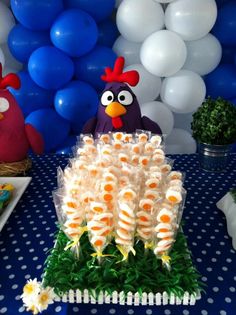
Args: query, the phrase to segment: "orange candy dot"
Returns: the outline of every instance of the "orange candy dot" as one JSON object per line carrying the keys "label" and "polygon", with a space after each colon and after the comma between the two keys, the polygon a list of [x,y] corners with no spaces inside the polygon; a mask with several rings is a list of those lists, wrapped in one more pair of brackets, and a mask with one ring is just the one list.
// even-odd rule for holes
{"label": "orange candy dot", "polygon": [[160,218],[160,221],[164,223],[169,223],[170,221],[170,217],[169,216],[164,214],[164,216],[163,214]]}

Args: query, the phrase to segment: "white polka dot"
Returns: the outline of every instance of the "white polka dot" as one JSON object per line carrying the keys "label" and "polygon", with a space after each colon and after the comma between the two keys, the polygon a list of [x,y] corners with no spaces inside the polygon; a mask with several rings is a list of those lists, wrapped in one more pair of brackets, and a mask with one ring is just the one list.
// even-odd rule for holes
{"label": "white polka dot", "polygon": [[223,281],[224,280],[223,277],[219,276],[216,278],[220,281]]}
{"label": "white polka dot", "polygon": [[235,292],[236,291],[235,287],[231,287],[228,289],[232,292]]}
{"label": "white polka dot", "polygon": [[13,267],[10,265],[8,265],[4,268],[7,269],[11,269]]}
{"label": "white polka dot", "polygon": [[134,314],[134,310],[133,309],[129,309],[127,312],[127,314],[131,315]]}
{"label": "white polka dot", "polygon": [[28,273],[26,276],[25,274],[25,279],[30,279],[31,277],[30,273],[29,275]]}
{"label": "white polka dot", "polygon": [[227,297],[225,298],[225,302],[230,303],[231,303],[231,298]]}
{"label": "white polka dot", "polygon": [[172,312],[168,309],[167,308],[164,312],[165,315],[170,315],[171,313]]}
{"label": "white polka dot", "polygon": [[203,315],[208,315],[208,312],[206,310],[202,310],[201,313]]}
{"label": "white polka dot", "polygon": [[25,307],[21,306],[23,307],[21,307],[18,309],[19,313],[21,313],[25,311]]}
{"label": "white polka dot", "polygon": [[12,284],[12,289],[17,289],[18,287],[17,283],[16,285],[15,283],[13,286]]}
{"label": "white polka dot", "polygon": [[223,266],[222,269],[223,271],[227,271],[229,269],[225,266]]}
{"label": "white polka dot", "polygon": [[211,289],[215,292],[218,292],[219,290],[219,288],[217,287],[213,287],[213,289]]}
{"label": "white polka dot", "polygon": [[73,307],[73,311],[75,312],[79,312],[79,308],[77,307]]}
{"label": "white polka dot", "polygon": [[222,310],[220,311],[220,315],[227,315],[226,311]]}
{"label": "white polka dot", "polygon": [[209,273],[210,271],[211,273],[212,269],[211,267],[207,267],[206,269]]}
{"label": "white polka dot", "polygon": [[110,315],[111,314],[115,314],[116,312],[117,311],[113,308],[109,310]]}
{"label": "white polka dot", "polygon": [[58,306],[55,308],[55,312],[60,312],[62,308],[60,307],[62,306]]}
{"label": "white polka dot", "polygon": [[147,309],[146,312],[147,315],[151,315],[152,314],[152,310],[151,309]]}
{"label": "white polka dot", "polygon": [[227,257],[226,262],[231,263],[232,261],[232,259],[228,258]]}
{"label": "white polka dot", "polygon": [[95,308],[94,308],[90,310],[91,315],[92,314],[96,314],[97,313],[97,309]]}
{"label": "white polka dot", "polygon": [[189,311],[187,310],[183,310],[183,315],[189,315]]}
{"label": "white polka dot", "polygon": [[211,304],[215,302],[214,301],[212,298],[208,298],[207,301],[207,302]]}
{"label": "white polka dot", "polygon": [[0,301],[1,301],[6,297],[4,295],[0,295]]}
{"label": "white polka dot", "polygon": [[5,307],[4,307],[0,309],[0,313],[3,314],[7,312],[7,308]]}

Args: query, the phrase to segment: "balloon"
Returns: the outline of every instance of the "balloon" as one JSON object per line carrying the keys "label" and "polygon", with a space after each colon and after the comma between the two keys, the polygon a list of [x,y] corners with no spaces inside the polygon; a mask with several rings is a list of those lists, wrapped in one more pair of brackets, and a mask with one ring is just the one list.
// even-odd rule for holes
{"label": "balloon", "polygon": [[205,98],[206,93],[206,89],[205,84],[202,78],[197,74],[191,71],[187,70],[181,70],[174,75],[174,76],[166,78],[163,81],[161,89],[161,97],[162,101],[166,103],[173,112],[180,113],[187,113],[195,111],[202,103]]}
{"label": "balloon", "polygon": [[29,61],[28,66],[29,73],[31,77],[35,82],[37,84],[41,87],[47,89],[57,89],[61,87],[65,84],[70,81],[74,73],[74,66],[72,60],[66,55],[62,52],[56,48],[52,46],[44,46],[34,51],[30,57]]}
{"label": "balloon", "polygon": [[161,30],[150,35],[143,43],[141,47],[140,56],[141,61],[145,68],[151,73],[157,76],[164,77],[172,75],[181,69],[185,62],[186,58],[186,46],[184,42],[178,35],[173,32],[166,30]]}
{"label": "balloon", "polygon": [[77,136],[74,135],[74,136],[71,135],[67,137],[56,149],[56,154],[68,155],[72,154],[72,147],[75,146],[77,140]]}
{"label": "balloon", "polygon": [[232,65],[226,64],[222,64],[212,72],[206,76],[204,78],[207,90],[207,94],[216,99],[219,95],[220,97],[228,99],[236,97],[236,71],[235,67],[232,67]]}
{"label": "balloon", "polygon": [[11,7],[14,14],[18,21],[24,26],[30,29],[35,30],[46,30],[50,28],[53,22],[57,16],[63,9],[63,0],[36,0],[38,1],[32,0],[11,0]]}
{"label": "balloon", "polygon": [[96,92],[91,86],[84,82],[80,81],[72,81],[62,88],[62,89],[57,91],[55,96],[55,100],[54,102],[55,108],[59,115],[71,122],[76,126],[82,127],[88,119],[95,115],[97,111],[98,102],[98,97]]}
{"label": "balloon", "polygon": [[9,50],[7,43],[5,43],[1,45],[1,48],[5,58],[5,67],[7,67],[15,70],[15,72],[16,72],[22,69],[23,65],[20,63],[14,58]]}
{"label": "balloon", "polygon": [[124,37],[120,36],[119,36],[115,42],[113,46],[113,49],[117,56],[123,56],[125,59],[125,65],[127,66],[133,64],[138,64],[141,62],[140,59],[140,53],[141,43],[136,43],[126,40]]}
{"label": "balloon", "polygon": [[158,101],[153,101],[155,102],[150,102],[142,104],[141,105],[141,111],[142,115],[144,115],[148,117],[154,121],[160,126],[162,133],[166,135],[170,134],[173,128],[174,124],[174,118],[172,113],[169,109],[166,104],[163,103]]}
{"label": "balloon", "polygon": [[97,22],[104,20],[111,15],[113,10],[115,6],[115,0],[96,0],[96,2],[89,0],[65,0],[65,6],[68,8],[77,8],[85,11],[91,15],[95,20]]}
{"label": "balloon", "polygon": [[160,92],[161,86],[161,78],[158,77],[153,75],[146,70],[141,64],[136,64],[126,67],[124,71],[136,70],[139,74],[139,82],[136,86],[132,87],[131,87],[138,100],[139,104],[149,102],[155,100],[158,96]]}
{"label": "balloon", "polygon": [[27,63],[30,56],[33,51],[42,46],[50,45],[51,43],[49,34],[45,31],[33,31],[26,28],[20,24],[15,25],[9,34],[8,38],[8,42],[9,48],[13,56],[19,61],[23,63]]}
{"label": "balloon", "polygon": [[0,43],[4,43],[7,42],[8,35],[10,31],[14,26],[15,25],[15,21],[13,16],[9,8],[4,4],[0,2],[0,39]]}
{"label": "balloon", "polygon": [[95,45],[97,41],[98,35],[98,31],[97,26],[94,20],[90,15],[83,11],[78,9],[69,9],[60,14],[53,24],[51,28],[50,34],[52,42],[56,47],[60,49],[64,52],[73,57],[79,57],[89,52]]}
{"label": "balloon", "polygon": [[25,117],[31,113],[32,112],[41,108],[47,108],[53,105],[54,97],[54,92],[52,91],[46,90],[41,88],[36,84],[34,82],[29,75],[29,73],[25,71],[22,71],[18,73],[21,82],[21,86],[20,89],[16,90],[12,88],[9,88],[10,92],[13,94],[22,110]]}
{"label": "balloon", "polygon": [[236,31],[236,5],[235,1],[231,1],[220,8],[218,12],[218,17],[215,25],[212,31],[213,34],[218,38],[221,43],[227,45],[232,45],[230,46],[236,45],[236,39],[234,35],[235,35]]}
{"label": "balloon", "polygon": [[1,62],[3,69],[5,64],[5,59],[4,54],[2,49],[0,47],[0,64]]}
{"label": "balloon", "polygon": [[112,46],[119,35],[119,33],[116,24],[110,19],[108,19],[98,24],[98,42],[96,43],[110,47],[112,47]]}
{"label": "balloon", "polygon": [[64,119],[59,115],[58,115],[54,109],[40,109],[30,113],[27,117],[25,121],[33,125],[41,134],[44,140],[45,146],[45,151],[48,152],[54,149],[67,138],[70,130],[70,126],[69,122]]}
{"label": "balloon", "polygon": [[191,133],[192,133],[191,127],[191,123],[193,119],[193,112],[185,114],[181,114],[173,113],[174,117],[174,127],[177,128],[183,129]]}
{"label": "balloon", "polygon": [[166,28],[178,34],[185,40],[196,40],[201,38],[205,36],[212,28],[216,20],[217,14],[217,8],[215,0],[179,0],[173,2],[168,5],[165,14],[165,22]]}
{"label": "balloon", "polygon": [[176,128],[174,128],[171,134],[167,137],[166,142],[166,153],[169,154],[191,154],[196,152],[196,143],[192,136],[188,131]]}
{"label": "balloon", "polygon": [[164,24],[164,12],[162,6],[158,3],[156,3],[152,0],[124,0],[120,5],[117,11],[116,20],[118,29],[123,37],[130,41],[137,42],[141,42],[148,36],[154,32],[163,28]]}
{"label": "balloon", "polygon": [[169,3],[174,1],[176,0],[153,0],[160,3]]}
{"label": "balloon", "polygon": [[117,57],[115,53],[113,52],[111,48],[105,47],[106,46],[97,45],[90,53],[75,60],[75,75],[77,79],[84,81],[92,85],[96,90],[102,90],[105,86],[105,82],[101,80],[101,75],[103,74],[106,67],[110,67],[113,68],[115,61]]}
{"label": "balloon", "polygon": [[117,9],[123,0],[116,0],[115,8],[116,7]]}
{"label": "balloon", "polygon": [[187,57],[183,68],[197,73],[202,76],[207,74],[213,71],[217,67],[220,62],[222,54],[222,49],[220,44],[216,37],[209,33],[204,37],[198,40],[192,41],[188,41],[185,43],[187,48]]}

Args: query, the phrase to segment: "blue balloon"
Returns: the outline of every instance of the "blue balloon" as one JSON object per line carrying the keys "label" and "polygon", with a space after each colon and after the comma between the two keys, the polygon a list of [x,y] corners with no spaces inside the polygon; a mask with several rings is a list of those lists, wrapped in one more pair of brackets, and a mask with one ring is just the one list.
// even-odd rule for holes
{"label": "blue balloon", "polygon": [[115,6],[115,0],[98,0],[94,1],[88,0],[65,0],[64,2],[66,7],[69,8],[78,8],[83,10],[90,14],[97,22],[101,21],[105,19],[111,15]]}
{"label": "blue balloon", "polygon": [[228,99],[236,97],[236,70],[232,65],[226,64],[222,64],[212,72],[210,74],[206,75],[204,79],[206,84],[207,94],[211,96],[216,99],[219,95],[220,97]]}
{"label": "blue balloon", "polygon": [[13,94],[21,108],[25,117],[31,113],[32,112],[41,108],[47,108],[53,106],[54,98],[54,91],[46,90],[41,88],[34,82],[26,71],[22,71],[18,73],[21,82],[21,86],[20,89],[16,90],[12,88],[9,88],[10,92]]}
{"label": "blue balloon", "polygon": [[57,16],[63,9],[63,0],[11,0],[11,8],[15,16],[20,23],[26,27],[33,30],[46,30],[50,28],[54,20]]}
{"label": "blue balloon", "polygon": [[90,15],[83,11],[78,9],[69,9],[60,14],[53,24],[50,33],[51,38],[52,42],[55,46],[63,51],[69,55],[74,57],[78,57],[83,55],[89,52],[95,45],[97,41],[98,35],[98,31],[97,26],[94,20]]}
{"label": "blue balloon", "polygon": [[54,101],[55,108],[59,115],[71,122],[75,126],[79,127],[84,125],[84,124],[88,119],[96,114],[99,100],[96,92],[91,86],[84,82],[78,81],[72,81],[66,85],[63,89],[57,91],[55,97],[55,103]]}
{"label": "blue balloon", "polygon": [[44,140],[45,144],[45,151],[48,152],[54,149],[67,138],[70,130],[70,126],[69,122],[64,119],[59,115],[58,115],[54,109],[40,109],[33,112],[27,117],[25,121],[33,125],[41,134]]}
{"label": "blue balloon", "polygon": [[77,79],[82,80],[92,85],[96,89],[100,91],[104,88],[105,82],[101,80],[101,76],[104,72],[105,67],[109,67],[113,68],[115,61],[117,57],[115,53],[113,52],[111,48],[105,47],[106,46],[97,45],[91,52],[84,56],[75,60],[75,75]]}
{"label": "blue balloon", "polygon": [[74,152],[72,152],[72,147],[75,146],[75,145],[77,141],[77,136],[73,135],[73,136],[71,135],[67,137],[64,142],[60,144],[56,149],[56,154],[69,155],[70,155]]}
{"label": "blue balloon", "polygon": [[8,36],[8,43],[9,49],[13,56],[19,61],[23,63],[27,63],[30,56],[33,51],[42,46],[50,45],[51,43],[50,37],[48,32],[44,31],[33,31],[26,28],[20,24],[16,24],[10,32]]}
{"label": "blue balloon", "polygon": [[119,35],[119,31],[118,30],[115,22],[114,22],[110,19],[108,19],[98,24],[98,41],[97,43],[105,46],[112,47],[115,41]]}
{"label": "blue balloon", "polygon": [[218,7],[220,7],[226,3],[230,1],[231,0],[216,0],[216,3]]}
{"label": "blue balloon", "polygon": [[28,65],[28,70],[31,77],[34,81],[37,84],[41,87],[47,89],[57,89],[61,87],[71,80],[73,76],[74,72],[74,65],[71,59],[65,54],[56,48],[52,46],[44,46],[34,51],[30,57]]}
{"label": "blue balloon", "polygon": [[229,45],[231,46],[236,45],[236,35],[235,37],[236,31],[236,5],[235,1],[230,1],[232,2],[227,3],[218,10],[218,14],[216,22],[212,30],[212,32],[218,39],[222,44]]}

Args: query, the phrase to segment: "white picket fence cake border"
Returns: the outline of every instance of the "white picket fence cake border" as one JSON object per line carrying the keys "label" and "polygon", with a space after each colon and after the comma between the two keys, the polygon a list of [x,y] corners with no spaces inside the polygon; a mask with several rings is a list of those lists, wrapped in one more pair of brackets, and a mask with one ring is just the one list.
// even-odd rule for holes
{"label": "white picket fence cake border", "polygon": [[141,296],[138,292],[135,293],[129,292],[125,295],[123,291],[119,293],[115,291],[111,294],[104,292],[100,292],[97,298],[86,289],[82,291],[78,289],[76,290],[70,290],[62,295],[55,298],[55,301],[59,302],[72,303],[80,303],[89,304],[87,303],[96,304],[109,304],[128,305],[132,305],[136,306],[141,305],[146,306],[159,305],[195,305],[196,301],[200,299],[201,297],[200,291],[193,294],[189,294],[189,292],[185,292],[182,298],[177,297],[172,292],[169,296],[167,292],[152,294],[154,293],[144,293],[143,292]]}

